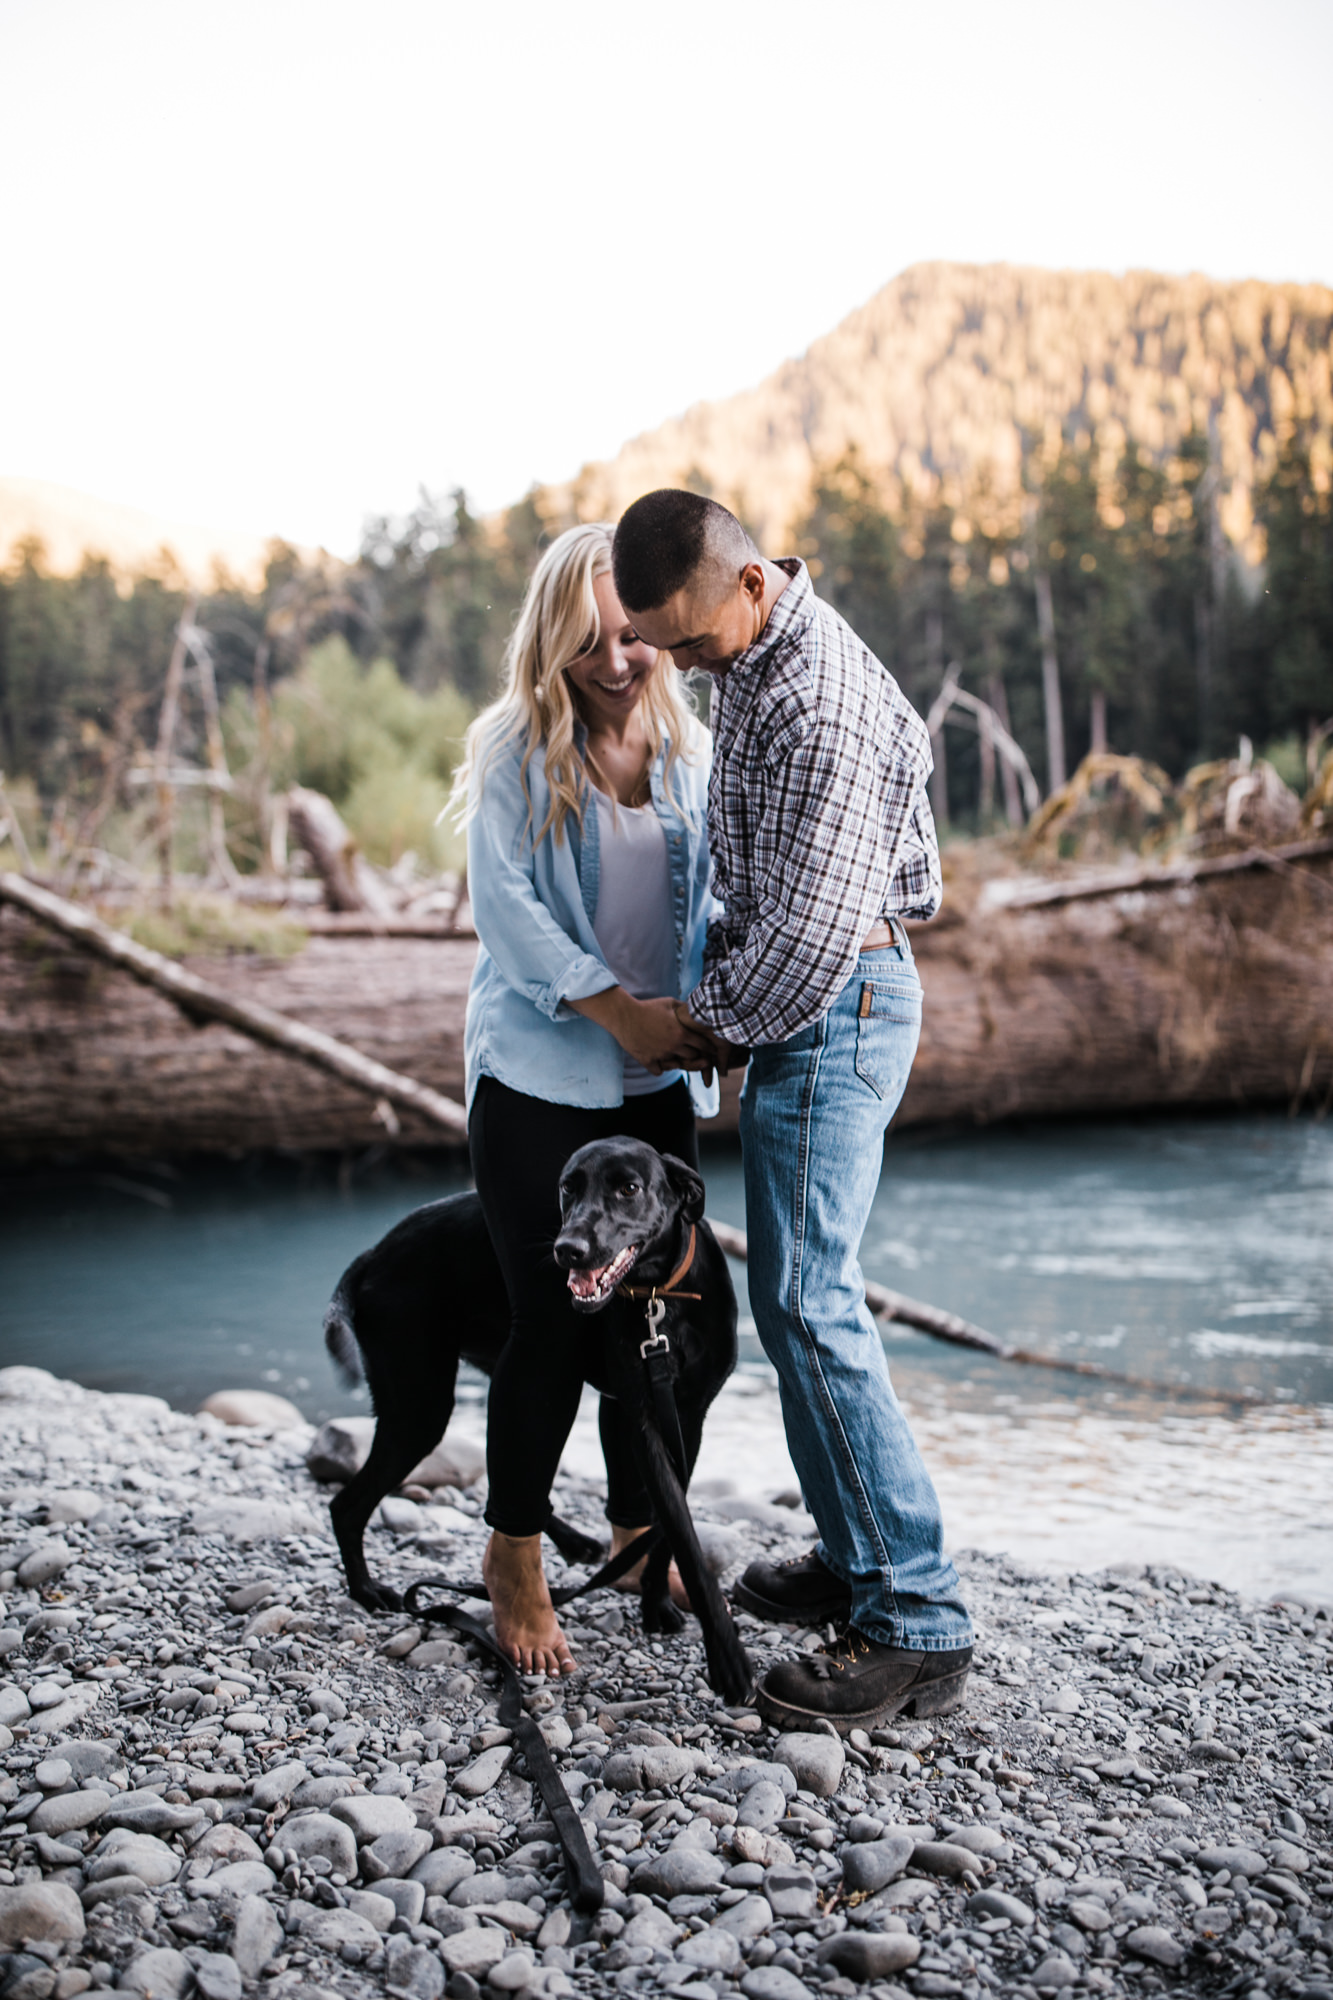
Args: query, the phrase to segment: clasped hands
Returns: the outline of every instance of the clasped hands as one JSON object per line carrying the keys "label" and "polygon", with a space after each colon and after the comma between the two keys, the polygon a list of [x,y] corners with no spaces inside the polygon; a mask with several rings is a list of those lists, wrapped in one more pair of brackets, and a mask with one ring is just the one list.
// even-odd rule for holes
{"label": "clasped hands", "polygon": [[628,1002],[614,1031],[627,1053],[657,1076],[673,1069],[701,1071],[705,1084],[711,1084],[714,1071],[724,1075],[748,1061],[748,1051],[727,1042],[704,1023],[693,1017],[685,1003],[665,997],[635,1002],[624,996]]}
{"label": "clasped hands", "polygon": [[711,1084],[714,1072],[724,1075],[748,1062],[749,1051],[728,1042],[691,1014],[684,1003],[665,996],[639,1001],[615,985],[592,996],[568,1003],[577,1011],[605,1026],[627,1054],[656,1076],[674,1069],[701,1071],[706,1084]]}

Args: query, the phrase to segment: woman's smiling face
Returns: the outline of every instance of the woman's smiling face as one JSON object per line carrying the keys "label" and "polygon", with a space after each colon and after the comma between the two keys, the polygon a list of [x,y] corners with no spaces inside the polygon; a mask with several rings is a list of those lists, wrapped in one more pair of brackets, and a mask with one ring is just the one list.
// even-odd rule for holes
{"label": "woman's smiling face", "polygon": [[657,651],[642,641],[618,598],[610,572],[596,578],[593,586],[599,614],[599,630],[597,640],[567,665],[564,671],[577,695],[577,705],[588,728],[594,733],[607,728],[618,729],[642,696],[657,659]]}

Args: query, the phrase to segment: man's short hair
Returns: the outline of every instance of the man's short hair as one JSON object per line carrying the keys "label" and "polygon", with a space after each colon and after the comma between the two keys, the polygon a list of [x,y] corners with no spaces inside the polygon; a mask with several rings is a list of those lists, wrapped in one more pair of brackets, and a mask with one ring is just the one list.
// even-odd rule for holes
{"label": "man's short hair", "polygon": [[634,502],[626,511],[615,531],[612,556],[614,582],[621,602],[630,613],[658,609],[686,585],[703,583],[707,575],[715,579],[719,599],[727,592],[747,563],[758,560],[758,551],[737,518],[717,502],[682,489],[656,489]]}

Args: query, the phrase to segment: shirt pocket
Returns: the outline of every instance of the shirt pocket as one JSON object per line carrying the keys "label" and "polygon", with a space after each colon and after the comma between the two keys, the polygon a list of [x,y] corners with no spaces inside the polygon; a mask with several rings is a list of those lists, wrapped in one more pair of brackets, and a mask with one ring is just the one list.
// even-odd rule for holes
{"label": "shirt pocket", "polygon": [[922,989],[915,973],[903,968],[888,979],[862,981],[858,1006],[855,1068],[858,1076],[880,1099],[896,1103],[904,1092],[919,1038],[922,1016]]}

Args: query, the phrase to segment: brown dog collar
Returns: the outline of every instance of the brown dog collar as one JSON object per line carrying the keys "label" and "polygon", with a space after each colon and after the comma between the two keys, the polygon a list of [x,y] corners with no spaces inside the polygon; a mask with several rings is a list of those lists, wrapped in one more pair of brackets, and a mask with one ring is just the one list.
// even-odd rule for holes
{"label": "brown dog collar", "polygon": [[649,1287],[622,1285],[616,1287],[617,1294],[626,1298],[653,1301],[669,1295],[684,1299],[699,1301],[702,1295],[697,1292],[682,1292],[677,1288],[690,1272],[695,1258],[697,1231],[692,1222],[684,1258],[664,1284]]}

